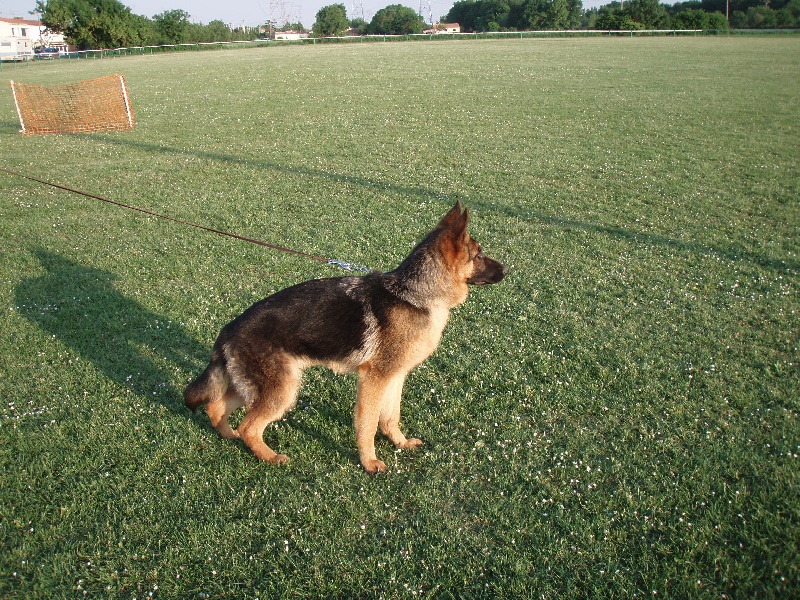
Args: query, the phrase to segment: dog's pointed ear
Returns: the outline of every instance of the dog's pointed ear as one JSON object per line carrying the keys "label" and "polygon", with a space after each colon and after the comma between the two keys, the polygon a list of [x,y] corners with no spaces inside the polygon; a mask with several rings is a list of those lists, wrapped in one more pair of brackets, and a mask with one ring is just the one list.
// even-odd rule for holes
{"label": "dog's pointed ear", "polygon": [[468,220],[468,211],[463,211],[460,199],[456,203],[442,219],[437,228],[454,230],[459,229],[466,229],[466,225]]}
{"label": "dog's pointed ear", "polygon": [[459,220],[454,224],[453,229],[454,234],[456,239],[463,240],[467,239],[467,229],[469,218],[469,209],[465,209]]}

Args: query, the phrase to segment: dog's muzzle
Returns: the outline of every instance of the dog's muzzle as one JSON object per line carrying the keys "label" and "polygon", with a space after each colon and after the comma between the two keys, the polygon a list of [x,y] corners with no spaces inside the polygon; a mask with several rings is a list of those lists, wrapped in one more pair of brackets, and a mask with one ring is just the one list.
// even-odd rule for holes
{"label": "dog's muzzle", "polygon": [[494,284],[500,282],[505,276],[508,273],[509,269],[497,261],[487,257],[482,257],[482,268],[467,279],[467,283],[471,285],[479,285]]}

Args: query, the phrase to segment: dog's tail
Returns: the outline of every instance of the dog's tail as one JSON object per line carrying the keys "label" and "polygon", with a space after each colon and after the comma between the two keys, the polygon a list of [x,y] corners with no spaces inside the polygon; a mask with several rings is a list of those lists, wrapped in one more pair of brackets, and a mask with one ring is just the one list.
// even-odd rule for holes
{"label": "dog's tail", "polygon": [[211,361],[204,371],[193,381],[188,385],[184,391],[184,397],[185,405],[194,412],[197,408],[223,396],[229,387],[229,379],[225,370],[224,364],[218,355],[216,351],[212,354]]}

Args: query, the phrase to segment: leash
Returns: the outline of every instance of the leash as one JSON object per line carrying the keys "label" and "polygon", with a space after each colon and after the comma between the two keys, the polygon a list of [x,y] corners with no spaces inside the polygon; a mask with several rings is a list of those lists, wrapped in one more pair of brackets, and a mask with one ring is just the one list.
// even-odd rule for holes
{"label": "leash", "polygon": [[0,167],[0,171],[48,186],[97,200],[120,207],[209,232],[266,247],[275,250],[300,256],[313,260],[336,266],[349,271],[372,272],[372,269],[348,262],[317,256],[296,250],[233,233],[198,224],[117,201],[62,185],[13,171]]}

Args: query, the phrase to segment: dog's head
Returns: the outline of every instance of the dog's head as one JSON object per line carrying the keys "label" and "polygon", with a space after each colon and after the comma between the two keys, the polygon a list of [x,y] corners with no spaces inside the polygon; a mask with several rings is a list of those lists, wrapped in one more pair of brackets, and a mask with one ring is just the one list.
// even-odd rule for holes
{"label": "dog's head", "polygon": [[467,297],[466,285],[481,285],[492,284],[500,282],[508,272],[508,268],[497,261],[483,254],[480,244],[473,239],[467,230],[469,219],[469,210],[462,210],[460,200],[444,217],[437,227],[441,234],[441,251],[448,268],[457,283],[464,287],[461,302]]}

